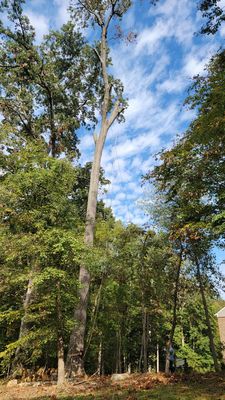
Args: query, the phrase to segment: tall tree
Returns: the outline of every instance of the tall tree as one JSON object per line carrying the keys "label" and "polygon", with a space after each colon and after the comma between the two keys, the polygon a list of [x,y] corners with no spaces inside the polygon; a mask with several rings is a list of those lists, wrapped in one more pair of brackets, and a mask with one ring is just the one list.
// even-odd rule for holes
{"label": "tall tree", "polygon": [[[100,72],[103,89],[102,97],[100,103],[100,112],[101,118],[99,135],[95,137],[95,151],[92,166],[86,216],[85,243],[92,246],[94,241],[94,232],[99,181],[100,168],[102,153],[107,134],[115,120],[120,120],[123,111],[127,105],[123,97],[123,88],[121,83],[117,80],[113,79],[108,70],[109,60],[108,34],[112,21],[116,18],[121,19],[132,3],[128,0],[89,1],[87,0],[79,1],[71,8],[75,19],[81,21],[86,25],[89,20],[99,28],[99,41],[93,49],[100,64],[101,68]],[[79,279],[81,287],[80,290],[80,302],[74,313],[75,325],[71,335],[69,350],[67,358],[67,373],[69,377],[75,374],[83,374],[84,370],[83,362],[84,346],[84,340],[86,325],[86,321],[88,298],[90,283],[90,272],[83,266],[81,266]]]}
{"label": "tall tree", "polygon": [[58,31],[52,31],[48,34],[40,45],[35,44],[35,32],[28,19],[23,13],[23,0],[9,0],[1,4],[0,11],[5,12],[8,17],[8,24],[1,22],[0,27],[0,34],[2,42],[0,54],[0,69],[1,73],[0,82],[1,94],[0,109],[4,118],[3,122],[10,124],[18,134],[35,139],[42,136],[48,144],[48,150],[54,158],[63,152],[74,157],[78,155],[76,130],[83,124],[89,126],[95,122],[94,112],[98,96],[99,87],[98,72],[98,64],[90,46],[88,46],[80,32],[76,31],[74,24],[70,21]]}
{"label": "tall tree", "polygon": [[171,150],[161,152],[161,162],[148,177],[153,178],[157,189],[164,197],[167,208],[171,207],[171,214],[170,228],[173,238],[179,239],[183,245],[185,253],[196,254],[196,249],[200,252],[202,243],[209,243],[202,252],[200,258],[196,255],[195,266],[205,312],[211,351],[214,362],[215,370],[219,369],[204,291],[204,284],[201,276],[200,261],[203,255],[207,256],[212,243],[219,238],[224,238],[224,150],[224,93],[223,89],[224,83],[224,50],[213,57],[207,68],[207,76],[195,76],[190,95],[185,103],[197,109],[197,115],[187,131]]}
{"label": "tall tree", "polygon": [[[46,154],[45,146],[39,139],[39,143],[27,142],[12,138],[5,139],[1,136],[3,147],[1,153],[1,187],[0,194],[1,210],[0,214],[1,220],[1,260],[3,267],[2,273],[5,278],[9,288],[5,287],[2,279],[1,290],[5,290],[6,296],[11,290],[11,303],[7,303],[9,316],[11,307],[17,310],[17,320],[12,322],[18,324],[18,317],[21,317],[20,325],[16,330],[16,335],[7,344],[8,336],[6,334],[6,344],[10,345],[3,357],[15,355],[13,364],[15,368],[21,364],[26,366],[30,355],[34,361],[31,351],[32,341],[37,354],[41,354],[40,350],[44,342],[44,336],[51,328],[53,335],[48,336],[59,344],[65,335],[64,317],[61,308],[65,311],[65,298],[61,288],[66,287],[69,291],[68,281],[74,275],[73,282],[76,282],[75,273],[78,264],[75,259],[79,244],[75,251],[77,240],[81,235],[76,227],[79,219],[72,193],[76,178],[76,171],[68,161],[54,159]],[[54,290],[49,290],[49,277],[56,283]],[[42,302],[44,297],[46,309],[52,310],[49,319],[49,313],[45,314]],[[43,332],[40,331],[41,319],[44,323]],[[72,299],[77,289],[73,288]],[[16,273],[16,279],[9,280]],[[25,297],[23,292],[27,284]],[[17,288],[13,294],[12,287]],[[71,269],[71,261],[75,267]],[[41,313],[38,317],[38,307]],[[5,304],[0,311],[4,311]],[[3,319],[7,319],[7,312]],[[60,282],[61,287],[56,286]],[[35,317],[31,316],[33,311]]]}

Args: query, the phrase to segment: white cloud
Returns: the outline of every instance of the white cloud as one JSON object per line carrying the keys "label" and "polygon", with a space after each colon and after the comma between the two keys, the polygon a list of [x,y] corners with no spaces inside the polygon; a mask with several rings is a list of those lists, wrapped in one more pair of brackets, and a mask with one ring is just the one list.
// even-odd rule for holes
{"label": "white cloud", "polygon": [[220,29],[220,33],[221,37],[223,37],[224,39],[225,35],[225,25],[223,24]]}
{"label": "white cloud", "polygon": [[[113,47],[111,53],[113,61],[112,71],[115,77],[120,78],[125,88],[125,94],[128,98],[129,106],[125,113],[126,122],[122,124],[115,124],[110,131],[103,154],[102,164],[106,175],[111,181],[109,188],[109,193],[105,196],[107,204],[113,207],[116,216],[128,221],[143,223],[143,213],[137,208],[136,203],[144,193],[140,185],[141,175],[147,172],[155,163],[153,155],[163,147],[168,146],[175,140],[177,134],[183,131],[189,122],[194,116],[194,111],[180,111],[182,103],[185,97],[185,90],[189,83],[192,76],[202,72],[206,63],[214,52],[218,43],[214,37],[196,38],[193,34],[198,31],[201,24],[201,14],[196,11],[196,0],[161,0],[156,7],[149,7],[149,20],[147,12],[145,18],[141,19],[139,5],[131,9],[125,18],[123,25],[124,30],[138,31],[137,42],[127,45],[123,42],[109,42]],[[54,9],[50,19],[54,26],[59,27],[68,20],[68,10],[69,0],[50,0]],[[30,13],[31,21],[38,31],[39,41],[43,34],[47,33],[49,25],[49,17],[38,13],[32,9]],[[92,160],[94,146],[92,133],[83,133],[80,146],[83,161]],[[43,0],[34,0],[36,9],[41,5]],[[221,37],[225,37],[225,28],[221,26],[220,33]],[[96,30],[91,37],[98,35]],[[225,4],[225,0],[221,0],[221,4]]]}
{"label": "white cloud", "polygon": [[40,42],[42,39],[44,35],[48,34],[49,30],[49,19],[44,15],[37,12],[34,12],[30,10],[28,11],[26,11],[26,16],[27,15],[29,19],[31,24],[35,29],[36,34],[36,38],[37,42]]}
{"label": "white cloud", "polygon": [[187,86],[187,79],[185,79],[181,74],[178,76],[174,77],[174,79],[171,77],[162,82],[163,83],[158,84],[157,89],[161,92],[171,93],[180,92]]}
{"label": "white cloud", "polygon": [[54,3],[57,8],[56,20],[56,24],[59,28],[60,27],[65,23],[68,21],[69,17],[68,6],[69,8],[69,1],[67,0],[54,0]]}
{"label": "white cloud", "polygon": [[207,44],[200,47],[196,45],[192,47],[192,51],[188,54],[186,56],[184,59],[184,65],[182,73],[185,74],[190,77],[194,76],[198,74],[203,74],[205,70],[205,68],[210,59],[216,51],[218,47],[217,43],[211,43]]}
{"label": "white cloud", "polygon": [[94,147],[94,140],[93,135],[89,134],[85,134],[87,135],[82,136],[82,140],[81,145],[80,147],[82,151],[85,151],[87,148]]}
{"label": "white cloud", "polygon": [[185,63],[184,72],[189,76],[194,76],[203,72],[205,65],[205,59],[202,59],[195,56],[189,55],[191,56],[188,56]]}

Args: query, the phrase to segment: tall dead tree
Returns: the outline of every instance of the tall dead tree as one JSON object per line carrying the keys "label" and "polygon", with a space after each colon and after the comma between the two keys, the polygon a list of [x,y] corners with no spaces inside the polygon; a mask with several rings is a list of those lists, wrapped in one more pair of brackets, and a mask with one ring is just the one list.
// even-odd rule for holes
{"label": "tall dead tree", "polygon": [[[95,138],[95,147],[94,156],[91,173],[86,218],[85,236],[84,240],[87,245],[92,246],[94,241],[94,232],[96,216],[96,211],[99,182],[101,159],[105,141],[109,130],[113,123],[120,118],[126,106],[126,103],[123,97],[123,88],[121,83],[117,80],[113,79],[108,70],[109,59],[108,32],[113,30],[112,24],[115,19],[121,19],[123,15],[131,5],[131,1],[127,0],[106,0],[102,1],[84,0],[82,1],[78,0],[72,9],[74,15],[77,19],[90,20],[98,27],[100,34],[100,40],[94,48],[95,53],[100,63],[100,69],[103,91],[100,113],[101,117],[99,134]],[[77,375],[82,375],[84,372],[83,358],[84,352],[84,344],[88,299],[91,276],[89,270],[82,264],[80,268],[79,279],[80,286],[79,293],[79,301],[74,314],[74,318],[75,324],[71,334],[66,366],[68,378]]]}

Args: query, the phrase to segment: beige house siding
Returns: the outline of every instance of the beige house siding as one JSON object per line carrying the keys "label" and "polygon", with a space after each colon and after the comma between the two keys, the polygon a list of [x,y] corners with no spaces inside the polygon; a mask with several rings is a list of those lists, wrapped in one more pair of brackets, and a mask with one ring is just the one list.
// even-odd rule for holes
{"label": "beige house siding", "polygon": [[[225,317],[218,317],[218,321],[219,329],[220,339],[221,343],[225,346]],[[222,352],[223,356],[223,359],[225,363],[225,348]]]}

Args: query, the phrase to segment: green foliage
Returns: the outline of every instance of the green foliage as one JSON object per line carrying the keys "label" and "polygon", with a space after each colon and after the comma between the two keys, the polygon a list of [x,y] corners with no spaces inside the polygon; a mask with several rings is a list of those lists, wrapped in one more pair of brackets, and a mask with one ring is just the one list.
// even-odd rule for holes
{"label": "green foliage", "polygon": [[[2,295],[1,310],[1,328],[5,334],[1,339],[1,346],[4,350],[1,354],[4,359],[3,366],[7,365],[18,346],[24,350],[21,361],[28,364],[36,362],[42,357],[48,345],[52,350],[48,357],[55,356],[56,348],[52,345],[56,342],[58,326],[56,303],[58,294],[57,283],[60,282],[60,286],[62,310],[65,315],[64,328],[65,336],[69,334],[74,304],[77,293],[77,273],[80,262],[90,262],[91,258],[88,250],[84,248],[82,234],[83,230],[78,222],[78,215],[72,195],[77,173],[68,161],[53,159],[47,155],[43,144],[34,144],[30,142],[21,145],[17,140],[12,148],[13,141],[10,141],[9,152],[2,151],[2,169],[0,197],[1,233],[0,237],[1,247],[1,290]],[[32,279],[32,301],[25,310],[23,300],[28,280]],[[24,336],[18,339],[17,333],[20,329],[20,320],[25,317],[28,328]]]}
{"label": "green foliage", "polygon": [[201,29],[201,33],[204,34],[214,34],[217,32],[221,25],[225,20],[224,8],[221,5],[219,0],[201,0],[199,6],[199,8],[202,13],[203,17],[207,18],[207,22],[206,23]]}
{"label": "green foliage", "polygon": [[[209,341],[203,306],[202,305],[202,301],[198,292],[196,292],[195,285],[192,280],[189,283],[189,289],[185,289],[180,297],[180,307],[178,317],[178,323],[175,334],[175,343],[177,347],[176,357],[186,359],[189,369],[200,372],[206,372],[213,369],[213,360],[210,352]],[[213,331],[216,342],[216,346],[219,354],[220,346],[216,323],[212,309],[212,301],[210,291],[207,297],[210,307],[211,320],[213,323]],[[191,289],[191,297],[189,294]]]}
{"label": "green foliage", "polygon": [[197,241],[205,232],[216,237],[223,237],[224,231],[224,189],[225,185],[224,178],[225,174],[224,151],[224,109],[225,105],[224,92],[225,85],[224,50],[212,59],[207,69],[208,73],[205,77],[196,76],[192,88],[192,92],[187,101],[190,106],[198,109],[198,115],[185,134],[171,150],[162,152],[160,156],[161,164],[155,168],[152,174],[146,176],[146,179],[153,178],[159,191],[164,195],[166,200],[176,212],[177,218],[174,224],[174,230],[181,229],[181,234],[188,236]]}
{"label": "green foliage", "polygon": [[[143,229],[133,224],[126,226],[115,220],[110,209],[106,208],[103,201],[98,202],[94,248],[85,247],[83,238],[91,165],[73,167],[71,159],[78,154],[76,130],[84,124],[88,129],[96,124],[95,110],[101,110],[104,96],[103,89],[104,74],[100,73],[99,42],[89,46],[71,20],[58,31],[50,31],[40,45],[35,44],[35,33],[27,18],[23,14],[23,0],[1,1],[1,11],[7,12],[10,23],[8,27],[0,23],[1,46],[0,53],[0,108],[3,118],[0,127],[1,148],[0,153],[0,298],[0,320],[1,372],[7,372],[17,364],[27,367],[56,366],[58,340],[62,338],[66,352],[74,322],[74,307],[78,299],[79,282],[78,277],[80,264],[90,270],[92,278],[88,314],[85,360],[87,372],[111,373],[125,371],[130,366],[133,371],[143,371],[149,366],[155,369],[157,344],[160,349],[161,369],[164,369],[165,355],[164,346],[174,324],[174,305],[176,305],[176,328],[174,338],[177,356],[186,358],[190,368],[196,371],[210,371],[213,365],[204,308],[198,294],[199,284],[196,272],[196,259],[199,264],[201,279],[207,299],[213,334],[217,336],[210,302],[216,299],[217,271],[209,252],[213,240],[224,236],[224,112],[225,106],[224,51],[214,57],[208,67],[208,74],[203,77],[196,77],[187,103],[198,110],[198,115],[184,136],[171,150],[162,152],[161,163],[146,179],[154,178],[160,198],[154,217],[160,227],[157,231]],[[85,26],[90,22],[103,32],[112,17],[116,24],[130,7],[132,1],[79,1],[71,5],[71,14]],[[109,75],[110,95],[106,113],[111,111],[117,100],[125,106],[122,83]],[[108,183],[101,169],[100,182],[102,192]],[[202,10],[207,12],[216,2],[202,2]],[[106,68],[112,64],[108,48],[106,64]],[[181,265],[177,283],[177,266],[180,260]],[[216,337],[216,348],[221,349]],[[119,112],[118,121],[124,117]]]}
{"label": "green foliage", "polygon": [[58,31],[51,31],[39,46],[35,44],[35,33],[27,17],[23,15],[22,0],[3,2],[1,10],[7,12],[10,23],[8,27],[1,23],[0,34],[2,44],[0,54],[0,89],[1,93],[0,110],[4,118],[2,123],[10,126],[11,132],[15,132],[22,137],[36,138],[45,137],[48,143],[48,149],[54,157],[64,152],[74,157],[78,154],[76,130],[82,125],[90,126],[96,122],[95,109],[98,102],[98,94],[100,87],[98,76],[98,64],[95,54],[85,41],[80,32],[76,31],[74,24],[70,21]]}

